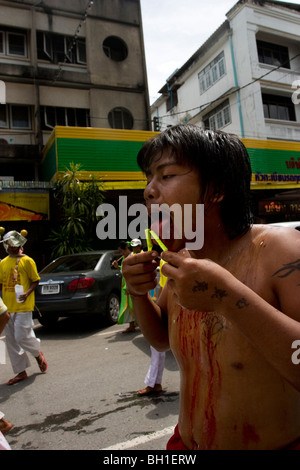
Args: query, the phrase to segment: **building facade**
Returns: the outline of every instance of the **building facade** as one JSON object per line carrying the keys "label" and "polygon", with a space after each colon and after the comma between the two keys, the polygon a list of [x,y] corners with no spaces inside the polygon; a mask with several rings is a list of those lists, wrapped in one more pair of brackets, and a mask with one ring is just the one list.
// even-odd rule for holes
{"label": "building facade", "polygon": [[[0,0],[0,206],[0,225],[7,230],[27,228],[28,232],[27,253],[34,244],[34,256],[38,259],[40,268],[44,263],[45,240],[49,233],[49,228],[55,216],[51,203],[52,185],[50,180],[45,180],[43,160],[44,148],[57,126],[75,129],[86,129],[97,128],[113,130],[149,131],[151,127],[140,0],[42,0]],[[89,151],[86,147],[79,157],[83,170],[89,160]],[[135,160],[136,154],[129,157]],[[72,161],[72,155],[66,165]]]}
{"label": "building facade", "polygon": [[[165,85],[158,91],[162,95],[151,105],[151,114],[155,130],[163,130],[178,123],[193,123],[205,129],[217,129],[236,134],[243,139],[246,146],[249,150],[253,171],[252,190],[261,189],[253,195],[257,203],[257,216],[267,220],[271,217],[300,217],[300,202],[298,190],[300,183],[300,5],[275,1],[242,0],[235,3],[226,16],[226,20],[188,60],[167,79]],[[274,196],[281,190],[289,191],[292,204],[296,196],[298,210],[293,214],[269,209],[283,207]],[[263,206],[268,207],[268,212],[264,212]],[[274,204],[269,204],[269,197]]]}
{"label": "building facade", "polygon": [[143,130],[150,129],[148,93],[140,4],[139,0],[64,0],[47,0],[39,2],[35,0],[0,0],[0,79],[6,90],[6,102],[0,105],[0,160],[2,180],[6,176],[15,180],[38,180],[42,149],[56,125],[65,126],[130,129]]}

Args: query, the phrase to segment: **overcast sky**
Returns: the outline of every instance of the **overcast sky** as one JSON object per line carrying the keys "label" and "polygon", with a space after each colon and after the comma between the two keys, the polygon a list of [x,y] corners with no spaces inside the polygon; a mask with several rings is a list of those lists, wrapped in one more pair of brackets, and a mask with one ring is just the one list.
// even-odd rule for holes
{"label": "overcast sky", "polygon": [[[158,90],[165,84],[166,80],[176,69],[181,67],[192,55],[214,32],[226,20],[226,14],[235,4],[235,0],[140,0],[141,6],[147,69],[150,104],[152,104],[159,95]],[[300,4],[300,0],[291,0],[291,3]]]}

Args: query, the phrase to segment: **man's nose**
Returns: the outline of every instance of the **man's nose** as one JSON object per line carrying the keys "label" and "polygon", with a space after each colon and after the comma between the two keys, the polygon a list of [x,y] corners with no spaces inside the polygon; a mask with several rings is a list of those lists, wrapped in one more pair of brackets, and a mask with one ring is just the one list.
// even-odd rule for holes
{"label": "man's nose", "polygon": [[158,197],[158,190],[156,185],[154,181],[152,179],[152,181],[148,183],[144,191],[144,197],[145,201],[150,200],[157,199]]}

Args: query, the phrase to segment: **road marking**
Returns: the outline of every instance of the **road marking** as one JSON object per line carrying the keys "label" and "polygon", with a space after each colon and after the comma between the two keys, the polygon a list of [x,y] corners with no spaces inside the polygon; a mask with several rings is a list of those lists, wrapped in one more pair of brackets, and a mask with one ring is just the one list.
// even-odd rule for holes
{"label": "road marking", "polygon": [[100,450],[124,450],[132,448],[139,445],[144,444],[150,441],[161,438],[165,437],[166,435],[173,434],[175,426],[171,426],[162,430],[151,433],[150,434],[141,436],[131,440],[127,441],[102,449]]}
{"label": "road marking", "polygon": [[112,329],[112,330],[100,333],[97,333],[91,336],[100,336],[111,335],[111,334],[120,332],[125,328],[122,328],[118,329]]}

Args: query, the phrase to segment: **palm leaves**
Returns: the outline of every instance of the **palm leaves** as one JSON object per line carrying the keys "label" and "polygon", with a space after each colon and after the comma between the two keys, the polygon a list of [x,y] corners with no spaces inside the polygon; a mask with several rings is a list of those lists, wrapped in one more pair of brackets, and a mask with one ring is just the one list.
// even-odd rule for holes
{"label": "palm leaves", "polygon": [[58,228],[52,230],[48,240],[52,247],[52,259],[62,255],[91,250],[93,241],[95,237],[96,224],[98,219],[96,215],[96,209],[104,201],[103,190],[101,183],[97,182],[93,174],[90,181],[84,181],[80,180],[80,173],[83,169],[81,164],[75,164],[71,162],[62,177],[56,181],[54,192],[54,196],[61,210],[61,214]]}

